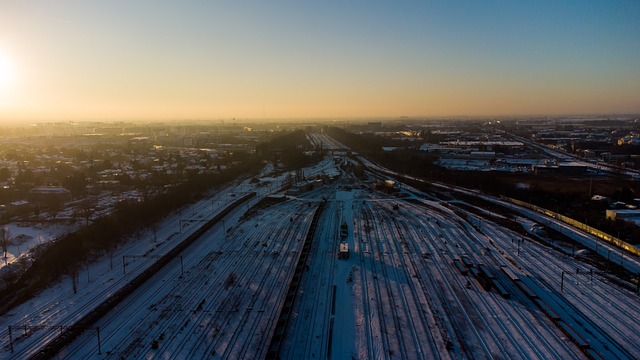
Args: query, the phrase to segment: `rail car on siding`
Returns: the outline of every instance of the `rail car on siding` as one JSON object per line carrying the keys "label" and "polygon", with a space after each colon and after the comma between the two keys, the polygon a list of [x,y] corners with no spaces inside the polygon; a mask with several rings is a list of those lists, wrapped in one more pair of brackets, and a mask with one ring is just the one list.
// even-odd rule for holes
{"label": "rail car on siding", "polygon": [[468,274],[468,268],[464,266],[460,259],[456,258],[453,261],[454,264],[461,274],[466,275]]}
{"label": "rail car on siding", "polygon": [[461,259],[462,263],[468,268],[472,268],[473,266],[473,264],[467,256],[462,256]]}
{"label": "rail car on siding", "polygon": [[349,259],[349,255],[350,256],[348,243],[340,243],[338,254],[338,259]]}
{"label": "rail car on siding", "polygon": [[537,294],[526,284],[523,281],[519,280],[520,281],[516,281],[516,285],[520,288],[527,297],[534,300],[539,298]]}
{"label": "rail car on siding", "polygon": [[348,235],[348,228],[347,224],[343,222],[340,227],[340,238],[342,239],[346,239]]}
{"label": "rail car on siding", "polygon": [[518,275],[515,274],[511,269],[506,266],[502,266],[501,269],[513,282],[519,281],[520,280]]}
{"label": "rail car on siding", "polygon": [[509,291],[505,288],[489,269],[483,264],[479,264],[475,267],[469,268],[472,274],[485,291],[490,291],[493,287],[504,298],[509,299],[511,295]]}

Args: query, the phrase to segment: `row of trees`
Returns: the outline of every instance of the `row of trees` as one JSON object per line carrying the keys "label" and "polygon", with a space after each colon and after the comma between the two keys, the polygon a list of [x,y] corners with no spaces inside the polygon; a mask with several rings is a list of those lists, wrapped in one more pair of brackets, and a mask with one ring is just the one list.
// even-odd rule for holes
{"label": "row of trees", "polygon": [[315,153],[312,155],[306,153],[313,149],[306,136],[306,133],[302,130],[298,130],[291,132],[287,132],[277,136],[266,142],[257,145],[256,149],[256,153],[261,159],[277,163],[281,163],[286,167],[290,169],[294,169],[303,167],[318,161],[322,158],[322,154]]}
{"label": "row of trees", "polygon": [[256,159],[250,159],[220,174],[197,175],[163,193],[142,202],[134,202],[122,203],[109,215],[99,219],[79,230],[61,237],[47,247],[35,254],[35,260],[26,272],[14,283],[0,291],[0,313],[4,313],[12,307],[28,299],[52,282],[64,275],[76,277],[78,269],[83,264],[101,256],[112,254],[122,242],[146,228],[151,228],[164,217],[189,203],[202,197],[203,193],[214,187],[219,186],[237,177],[241,174],[256,171],[259,165]]}
{"label": "row of trees", "polygon": [[[116,249],[122,242],[146,229],[155,230],[162,218],[183,206],[202,197],[203,193],[214,187],[219,186],[247,173],[258,173],[261,160],[270,160],[279,161],[292,168],[304,166],[318,159],[305,153],[310,147],[303,130],[283,133],[262,144],[258,145],[256,151],[257,157],[245,152],[228,153],[226,160],[230,166],[218,174],[203,174],[191,173],[166,191],[158,193],[142,190],[162,185],[150,182],[146,184],[137,184],[146,195],[143,202],[121,202],[111,214],[89,224],[90,202],[86,202],[88,206],[80,206],[79,214],[86,216],[86,226],[75,232],[63,236],[35,253],[34,262],[16,281],[0,291],[0,314],[26,300],[60,277],[70,275],[75,282],[80,266],[98,257],[107,256],[112,257]],[[79,175],[76,180],[84,177]]]}

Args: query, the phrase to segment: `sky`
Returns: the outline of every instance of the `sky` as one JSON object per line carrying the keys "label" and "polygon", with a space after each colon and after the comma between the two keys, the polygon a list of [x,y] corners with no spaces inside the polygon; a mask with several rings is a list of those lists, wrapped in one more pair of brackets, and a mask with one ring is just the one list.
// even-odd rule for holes
{"label": "sky", "polygon": [[573,1],[483,0],[420,1],[334,0],[311,1],[97,0],[0,0],[0,121],[119,120],[308,118],[608,114],[640,113],[640,1],[590,0]]}

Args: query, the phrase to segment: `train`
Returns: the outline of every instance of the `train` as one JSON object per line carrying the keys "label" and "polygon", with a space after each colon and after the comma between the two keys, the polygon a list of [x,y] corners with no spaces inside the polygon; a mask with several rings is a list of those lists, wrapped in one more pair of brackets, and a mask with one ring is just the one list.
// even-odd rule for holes
{"label": "train", "polygon": [[349,253],[349,248],[347,243],[340,243],[339,248],[338,255],[338,259],[349,259],[350,254]]}
{"label": "train", "polygon": [[270,360],[279,359],[278,355],[282,344],[287,325],[292,313],[296,297],[298,293],[302,273],[306,267],[307,258],[311,244],[317,225],[320,215],[323,211],[326,203],[326,199],[324,199],[317,208],[313,216],[309,230],[305,238],[302,250],[297,262],[294,274],[290,283],[286,298],[279,311],[278,319],[275,325],[271,330],[270,343],[265,359]]}
{"label": "train", "polygon": [[340,226],[340,238],[342,239],[346,239],[348,236],[348,228],[347,224],[343,222]]}

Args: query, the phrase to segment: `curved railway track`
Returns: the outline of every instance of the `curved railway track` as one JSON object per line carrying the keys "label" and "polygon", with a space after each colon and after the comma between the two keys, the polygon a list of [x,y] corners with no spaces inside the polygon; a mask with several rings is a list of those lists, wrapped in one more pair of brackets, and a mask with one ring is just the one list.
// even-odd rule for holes
{"label": "curved railway track", "polygon": [[[473,302],[483,304],[484,308],[498,311],[492,317],[496,319],[506,318],[506,321],[497,321],[496,327],[503,329],[503,338],[511,338],[511,343],[514,351],[519,352],[519,357],[533,356],[538,358],[559,357],[566,357],[566,353],[559,353],[554,349],[558,348],[558,343],[551,343],[545,340],[549,335],[548,331],[542,334],[539,327],[549,325],[537,323],[529,326],[524,326],[532,321],[533,316],[529,311],[525,311],[520,307],[509,306],[501,299],[494,296],[480,296],[480,299]],[[425,235],[416,234],[409,237],[430,239],[428,234],[431,233],[431,241],[440,244],[436,247],[432,247],[431,251],[437,256],[441,253],[450,254],[452,258],[448,261],[449,265],[454,257],[469,253],[473,254],[476,250],[468,251],[463,250],[468,243],[459,240],[460,238],[455,232],[451,232],[448,224],[460,224],[449,216],[443,217],[438,212],[430,211],[431,221],[425,221],[423,216],[419,216],[421,209],[416,206],[408,206],[407,214],[397,221],[397,226],[403,226],[409,234],[414,227],[407,224],[419,223],[424,227]],[[454,279],[447,282],[452,283],[458,282],[459,289],[464,287],[459,276],[454,272]],[[437,225],[432,225],[435,218]],[[446,263],[446,256],[441,260]],[[466,309],[472,308],[466,305]]]}
{"label": "curved railway track", "polygon": [[[524,268],[541,276],[542,280],[547,279],[554,282],[557,277],[554,273],[556,269],[569,268],[574,266],[565,262],[561,263],[549,263],[548,258],[547,249],[536,244],[527,245],[526,251],[524,249],[518,258],[512,258],[507,255],[514,250],[513,238],[518,236],[509,230],[498,227],[491,222],[484,220],[483,227],[486,233],[491,233],[491,238],[488,244],[495,250],[489,253],[490,257],[500,256],[503,266],[510,262],[516,264],[520,269]],[[630,354],[623,349],[610,335],[620,332],[611,328],[605,332],[599,329],[598,326],[593,325],[591,319],[583,317],[580,312],[567,306],[561,313],[566,313],[565,319],[581,324],[588,324],[589,331],[594,331],[594,341],[595,348],[600,349],[606,354],[612,349],[618,349],[605,356],[630,357]],[[599,315],[602,311],[584,304],[591,301],[592,296],[587,297],[581,296],[576,296],[577,302],[583,304],[583,308],[587,309],[589,313],[593,313],[595,317],[607,317]],[[487,236],[480,234],[475,234],[476,239]],[[608,314],[609,318],[616,318],[616,315]],[[609,324],[614,325],[609,319]],[[589,350],[591,356],[593,350]],[[579,332],[583,332],[579,328]],[[624,314],[618,314],[624,316]]]}
{"label": "curved railway track", "polygon": [[[634,338],[634,327],[640,319],[636,312],[629,312],[629,304],[637,300],[637,296],[624,289],[608,286],[597,276],[595,276],[596,285],[588,285],[590,278],[589,272],[582,263],[564,254],[557,254],[563,261],[551,263],[547,261],[549,248],[534,242],[528,243],[521,253],[512,257],[507,256],[513,249],[512,239],[515,234],[490,222],[485,222],[486,229],[491,231],[494,247],[521,270],[536,274],[541,281],[540,285],[546,287],[551,296],[561,300],[557,306],[565,309],[567,316],[577,323],[585,324],[592,333],[591,338],[596,342],[592,345],[605,351],[605,356],[632,357],[631,353],[638,353],[640,346]],[[563,272],[568,273],[563,294],[559,293],[561,279],[558,275]],[[616,292],[618,301],[610,302],[611,292]],[[575,270],[581,268],[581,272],[577,275]],[[574,285],[577,279],[580,285]],[[587,317],[582,314],[591,314]],[[612,354],[606,355],[610,350]]]}

